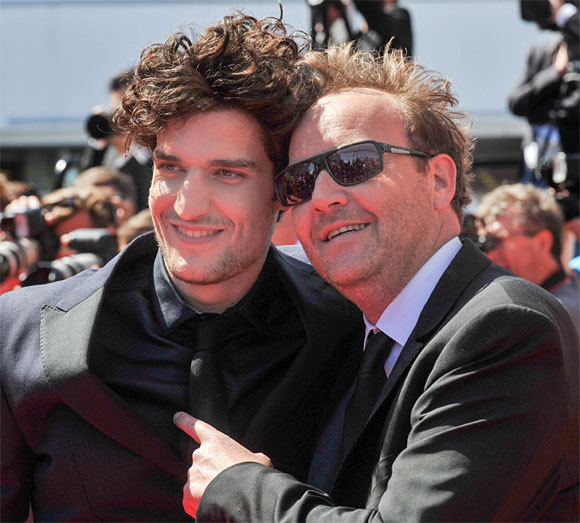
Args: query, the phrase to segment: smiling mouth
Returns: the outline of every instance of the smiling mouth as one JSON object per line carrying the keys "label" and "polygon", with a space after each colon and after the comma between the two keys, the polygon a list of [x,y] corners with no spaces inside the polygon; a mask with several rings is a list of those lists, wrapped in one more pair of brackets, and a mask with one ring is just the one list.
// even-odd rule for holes
{"label": "smiling mouth", "polygon": [[188,237],[193,238],[198,238],[218,235],[223,230],[187,230],[176,226],[177,231],[181,234]]}
{"label": "smiling mouth", "polygon": [[354,224],[343,226],[330,232],[327,236],[326,241],[329,241],[342,234],[350,232],[359,231],[367,227],[368,224]]}

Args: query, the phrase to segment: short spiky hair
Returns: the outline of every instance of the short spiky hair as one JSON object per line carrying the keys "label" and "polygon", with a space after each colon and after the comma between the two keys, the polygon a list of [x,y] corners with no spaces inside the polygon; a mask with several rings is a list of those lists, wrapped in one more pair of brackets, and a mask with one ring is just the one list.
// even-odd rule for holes
{"label": "short spiky hair", "polygon": [[[437,73],[426,69],[404,55],[402,51],[387,48],[383,56],[354,49],[352,44],[330,47],[322,52],[314,51],[306,54],[303,61],[314,70],[318,86],[318,98],[345,89],[372,88],[393,95],[400,103],[407,135],[413,148],[436,154],[446,153],[454,160],[457,169],[456,193],[451,203],[461,221],[464,207],[471,201],[470,191],[473,142],[469,136],[469,129],[465,114],[454,110],[457,100],[451,92],[449,81]],[[416,159],[420,167],[424,167],[424,160]]]}
{"label": "short spiky hair", "polygon": [[119,133],[127,135],[128,143],[136,143],[154,150],[157,134],[170,122],[185,120],[188,116],[207,111],[237,109],[243,111],[256,119],[263,130],[265,150],[277,171],[287,164],[287,144],[296,116],[304,111],[307,97],[302,95],[311,91],[308,75],[302,75],[295,64],[308,45],[308,40],[301,33],[289,32],[281,20],[273,18],[259,19],[239,13],[225,18],[218,24],[207,28],[195,42],[183,33],[174,33],[162,44],[154,44],[144,50],[123,99],[122,106],[114,113],[114,124]]}

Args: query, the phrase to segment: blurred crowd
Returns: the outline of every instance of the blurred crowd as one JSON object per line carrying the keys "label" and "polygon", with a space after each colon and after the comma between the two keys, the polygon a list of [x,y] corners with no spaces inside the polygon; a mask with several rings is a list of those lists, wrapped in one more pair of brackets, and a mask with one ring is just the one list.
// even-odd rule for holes
{"label": "blurred crowd", "polygon": [[153,229],[151,214],[147,208],[137,212],[137,194],[134,180],[123,172],[103,167],[93,167],[82,172],[71,186],[57,189],[42,197],[29,184],[9,181],[4,175],[0,177],[0,294],[21,286],[52,282],[69,277],[85,269],[101,267],[137,236]]}

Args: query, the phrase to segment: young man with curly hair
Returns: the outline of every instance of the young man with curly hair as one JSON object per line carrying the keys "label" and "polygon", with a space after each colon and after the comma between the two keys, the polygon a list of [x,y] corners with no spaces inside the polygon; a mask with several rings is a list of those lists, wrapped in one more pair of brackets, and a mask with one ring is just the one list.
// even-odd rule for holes
{"label": "young man with curly hair", "polygon": [[547,292],[495,265],[471,242],[458,240],[463,207],[468,203],[472,144],[455,106],[448,80],[393,51],[382,59],[344,47],[306,55],[319,83],[319,97],[303,116],[291,137],[289,166],[276,176],[276,189],[281,201],[290,207],[295,231],[317,271],[363,310],[368,332],[358,376],[329,412],[306,483],[279,472],[264,454],[249,452],[210,425],[183,414],[176,415],[176,424],[202,443],[194,453],[183,500],[187,511],[202,521],[378,521],[576,521],[578,514],[578,335],[561,304]]}
{"label": "young man with curly hair", "polygon": [[253,450],[267,452],[279,468],[305,480],[316,440],[313,435],[340,365],[360,355],[351,353],[362,333],[362,322],[354,307],[321,279],[308,264],[278,251],[269,242],[281,208],[274,194],[274,174],[285,165],[290,130],[311,89],[296,65],[302,47],[278,20],[235,15],[206,30],[195,43],[181,33],[144,51],[115,120],[118,131],[152,151],[155,166],[149,201],[156,233],[139,237],[105,267],[54,284],[12,292],[0,299],[2,407],[2,520],[25,519],[30,505],[35,520],[177,521],[190,519],[182,508],[182,489],[195,444],[172,423],[174,412],[183,410],[212,423]]}

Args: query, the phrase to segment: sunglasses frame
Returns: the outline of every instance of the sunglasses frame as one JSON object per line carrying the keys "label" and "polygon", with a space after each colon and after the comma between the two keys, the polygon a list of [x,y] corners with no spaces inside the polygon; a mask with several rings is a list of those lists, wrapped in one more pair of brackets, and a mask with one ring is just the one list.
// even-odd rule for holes
{"label": "sunglasses frame", "polygon": [[[387,143],[370,140],[364,140],[339,147],[314,156],[295,163],[287,167],[275,176],[274,182],[277,199],[285,206],[290,207],[304,202],[311,198],[304,199],[297,202],[289,203],[283,200],[278,187],[278,180],[284,177],[285,173],[299,165],[303,164],[312,163],[317,169],[313,176],[314,182],[322,170],[327,171],[334,181],[341,186],[349,186],[358,184],[368,180],[379,174],[384,169],[383,154],[388,153],[420,157],[427,160],[432,158],[437,155]],[[375,173],[367,178],[352,182],[343,182],[337,179],[331,168],[327,161],[329,156],[348,148],[358,146],[365,144],[373,144],[379,157],[380,165],[380,169]]]}

